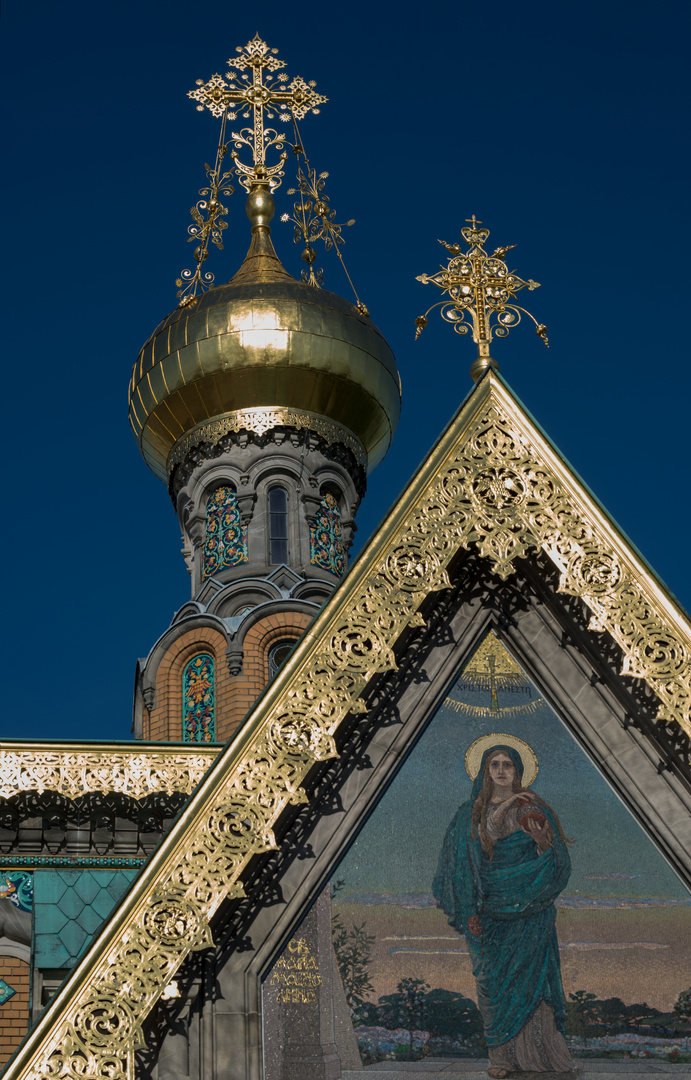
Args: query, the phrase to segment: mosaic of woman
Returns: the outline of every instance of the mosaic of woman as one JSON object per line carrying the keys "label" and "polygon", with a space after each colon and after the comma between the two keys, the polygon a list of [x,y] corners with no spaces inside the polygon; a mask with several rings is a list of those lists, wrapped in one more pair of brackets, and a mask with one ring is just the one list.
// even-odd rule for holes
{"label": "mosaic of woman", "polygon": [[570,862],[564,835],[556,814],[529,789],[537,774],[537,760],[529,745],[512,735],[492,734],[476,740],[466,754],[466,769],[473,783],[470,801],[460,807],[447,829],[433,887],[434,895],[456,929],[466,937],[477,985],[478,1006],[482,1014],[490,1061],[489,1076],[498,1078],[510,1076],[512,1072],[567,1072],[577,1069],[564,1040],[565,1003],[555,926],[556,912],[554,902],[569,880]]}

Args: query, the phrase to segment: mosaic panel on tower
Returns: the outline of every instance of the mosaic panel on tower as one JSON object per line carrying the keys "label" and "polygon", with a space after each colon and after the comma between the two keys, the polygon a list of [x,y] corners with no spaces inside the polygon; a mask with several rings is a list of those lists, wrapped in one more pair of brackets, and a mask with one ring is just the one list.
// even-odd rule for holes
{"label": "mosaic panel on tower", "polygon": [[248,561],[247,529],[241,524],[240,511],[236,494],[231,486],[223,486],[214,491],[207,499],[205,539],[203,557],[203,577],[208,578],[223,570]]}
{"label": "mosaic panel on tower", "polygon": [[215,686],[214,659],[209,653],[201,653],[193,657],[186,666],[183,672],[183,742],[215,742]]}
{"label": "mosaic panel on tower", "polygon": [[323,497],[317,512],[315,524],[310,531],[310,563],[341,577],[344,572],[345,566],[345,559],[342,535],[341,517],[337,501],[333,494],[326,492]]}

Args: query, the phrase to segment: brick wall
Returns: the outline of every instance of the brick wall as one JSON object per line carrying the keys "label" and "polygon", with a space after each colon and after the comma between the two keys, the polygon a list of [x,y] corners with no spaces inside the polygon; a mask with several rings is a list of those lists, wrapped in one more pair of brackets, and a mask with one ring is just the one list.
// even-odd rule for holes
{"label": "brick wall", "polygon": [[145,709],[143,719],[143,740],[182,741],[182,675],[187,662],[195,655],[201,652],[208,652],[214,657],[215,663],[217,734],[218,739],[218,720],[220,704],[227,697],[229,677],[225,660],[226,643],[223,635],[213,628],[204,627],[185,632],[171,645],[161,661],[157,673],[155,705],[150,714]]}
{"label": "brick wall", "polygon": [[226,657],[226,643],[222,634],[213,628],[202,628],[183,633],[170,647],[159,665],[156,684],[155,705],[150,714],[144,710],[142,736],[144,740],[182,741],[182,673],[187,662],[197,653],[206,651],[214,656],[216,687],[216,741],[226,741],[235,731],[269,680],[268,653],[272,645],[282,640],[299,638],[312,620],[306,613],[282,612],[265,617],[249,629],[244,640],[242,673],[238,676],[230,677]]}
{"label": "brick wall", "polygon": [[0,956],[0,976],[17,992],[0,1006],[0,1069],[5,1064],[27,1031],[29,1014],[29,986],[30,970],[28,964],[17,958],[6,956]]}
{"label": "brick wall", "polygon": [[243,668],[241,674],[230,679],[230,691],[224,711],[218,717],[217,727],[219,738],[225,741],[232,735],[269,681],[268,653],[272,645],[282,640],[298,639],[311,622],[311,616],[300,612],[283,612],[276,613],[258,621],[248,631],[243,642]]}

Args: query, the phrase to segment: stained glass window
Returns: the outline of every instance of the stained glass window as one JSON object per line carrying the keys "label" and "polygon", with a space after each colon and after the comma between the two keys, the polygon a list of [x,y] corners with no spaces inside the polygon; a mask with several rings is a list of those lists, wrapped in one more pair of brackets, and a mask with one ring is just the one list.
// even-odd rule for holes
{"label": "stained glass window", "polygon": [[323,495],[317,514],[315,524],[310,530],[310,563],[339,576],[343,574],[345,566],[345,557],[342,538],[342,532],[340,512],[337,501],[333,494],[328,492]]}
{"label": "stained glass window", "polygon": [[186,666],[183,673],[183,718],[182,725],[184,742],[215,742],[215,696],[214,659],[209,653],[202,653],[193,657]]}
{"label": "stained glass window", "polygon": [[239,507],[235,490],[230,486],[224,486],[215,490],[207,500],[206,515],[206,527],[203,557],[203,578],[210,577],[224,569],[248,561],[247,529],[241,523]]}
{"label": "stained glass window", "polygon": [[268,498],[269,504],[269,530],[270,564],[288,563],[288,517],[287,494],[283,488],[275,487],[270,490]]}

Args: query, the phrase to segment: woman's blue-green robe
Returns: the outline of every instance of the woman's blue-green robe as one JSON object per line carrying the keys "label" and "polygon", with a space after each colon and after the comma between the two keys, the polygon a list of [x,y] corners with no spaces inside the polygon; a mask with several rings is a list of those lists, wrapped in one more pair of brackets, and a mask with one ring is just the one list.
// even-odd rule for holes
{"label": "woman's blue-green robe", "polygon": [[[461,806],[447,829],[433,886],[434,895],[457,932],[465,934],[477,984],[478,1005],[482,1015],[488,1047],[499,1046],[518,1035],[543,1000],[553,1008],[557,1027],[564,1034],[565,1005],[555,924],[556,912],[554,901],[566,885],[570,872],[570,859],[552,811],[542,803],[554,835],[551,848],[539,855],[536,842],[521,830],[495,842],[491,861],[471,832],[471,810],[481,788],[485,757],[501,748],[512,757],[520,780],[524,766],[513,747],[495,746],[485,753],[470,801]],[[466,923],[471,916],[480,917],[481,934],[474,934]]]}

